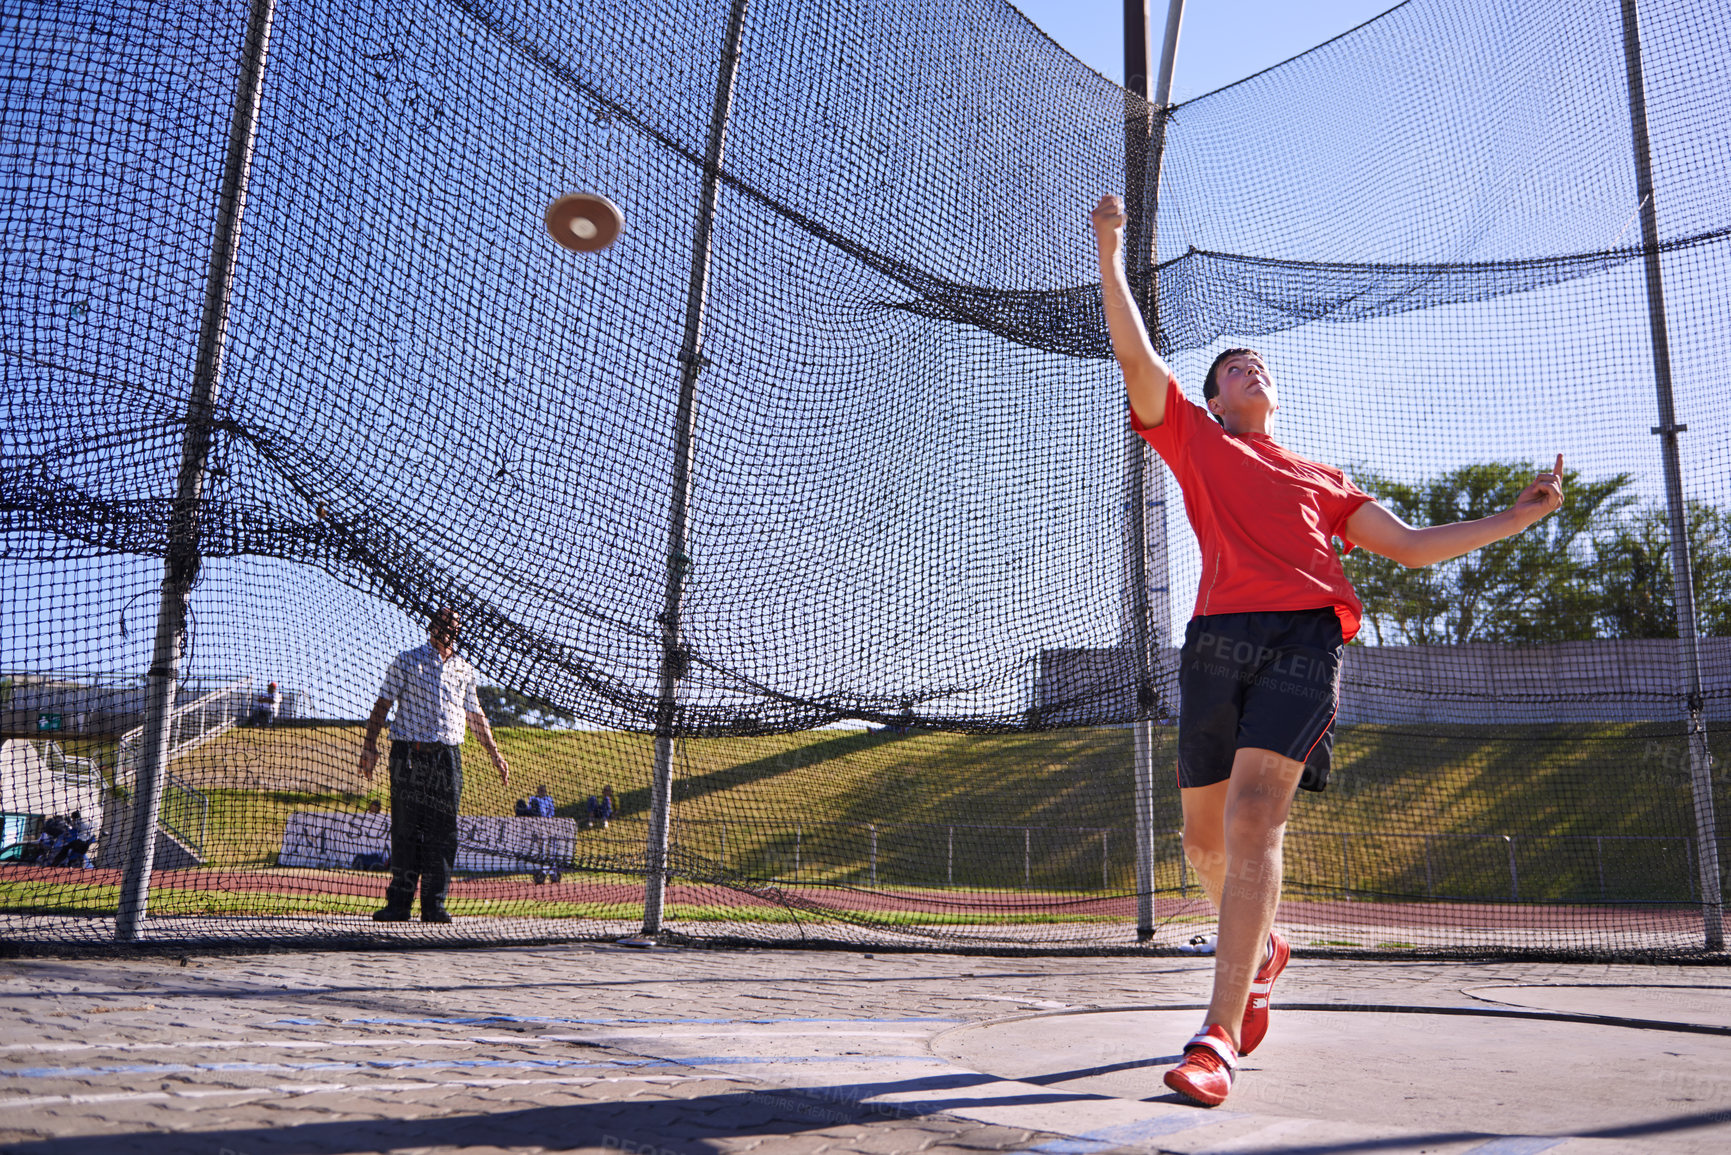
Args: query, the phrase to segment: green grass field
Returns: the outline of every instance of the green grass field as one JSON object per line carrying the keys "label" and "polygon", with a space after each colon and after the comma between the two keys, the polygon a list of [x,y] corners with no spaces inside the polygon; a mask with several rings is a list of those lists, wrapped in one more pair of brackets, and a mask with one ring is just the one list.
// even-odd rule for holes
{"label": "green grass field", "polygon": [[[370,916],[380,905],[379,894],[293,894],[264,890],[193,890],[159,886],[151,892],[150,911],[152,915],[183,917],[284,917],[322,915]],[[110,884],[68,886],[61,882],[41,880],[0,880],[0,913],[112,918],[117,908],[121,887]],[[453,896],[446,904],[453,915],[468,917],[522,917],[630,921],[641,916],[639,904],[515,898],[476,898]],[[1102,924],[1116,920],[1109,915],[1038,912],[997,915],[977,912],[906,911],[890,910],[853,913],[853,917],[887,925],[954,926]],[[775,905],[673,902],[664,907],[670,920],[680,922],[750,922],[788,925],[812,918],[809,913]]]}
{"label": "green grass field", "polygon": [[[963,887],[1059,894],[1122,892],[1133,884],[1131,733],[1127,728],[982,735],[825,730],[775,736],[689,739],[677,747],[674,837],[679,848],[728,873],[793,881],[929,888]],[[1344,887],[1364,896],[1425,896],[1556,901],[1687,900],[1691,872],[1685,838],[1694,831],[1684,744],[1674,725],[1608,725],[1522,728],[1358,726],[1340,731],[1331,788],[1321,795],[1300,792],[1291,819],[1287,873],[1295,895]],[[273,865],[288,815],[299,810],[359,810],[373,797],[390,806],[383,775],[368,784],[358,775],[358,726],[238,729],[182,758],[174,774],[200,788],[209,800],[205,845],[208,867],[257,868]],[[563,816],[581,817],[585,798],[612,784],[620,804],[612,829],[579,835],[579,859],[598,867],[639,853],[649,805],[650,738],[630,733],[499,730],[513,779],[504,787],[473,740],[465,748],[465,813],[511,814],[514,800],[547,783]],[[1172,732],[1158,731],[1155,811],[1160,888],[1179,885],[1179,819]],[[1731,789],[1725,772],[1731,729],[1715,730],[1717,812],[1731,826]],[[42,910],[48,896],[7,886],[5,908]],[[270,899],[278,910],[313,900],[285,897]],[[231,897],[249,910],[257,895]]]}

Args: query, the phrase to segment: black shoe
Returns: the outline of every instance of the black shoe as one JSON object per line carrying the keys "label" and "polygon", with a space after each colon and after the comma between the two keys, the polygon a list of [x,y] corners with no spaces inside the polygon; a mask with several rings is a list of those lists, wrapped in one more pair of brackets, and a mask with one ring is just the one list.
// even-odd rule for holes
{"label": "black shoe", "polygon": [[434,906],[430,908],[423,905],[421,916],[421,920],[426,923],[435,923],[448,924],[452,922],[452,916],[441,906]]}
{"label": "black shoe", "polygon": [[534,884],[539,885],[545,884],[547,880],[547,876],[545,872],[537,871],[533,875],[533,880]]}
{"label": "black shoe", "polygon": [[561,880],[561,873],[557,871],[549,872],[548,879],[549,883],[558,884]]}
{"label": "black shoe", "polygon": [[408,922],[411,917],[410,908],[388,905],[374,912],[372,917],[375,921],[384,922]]}

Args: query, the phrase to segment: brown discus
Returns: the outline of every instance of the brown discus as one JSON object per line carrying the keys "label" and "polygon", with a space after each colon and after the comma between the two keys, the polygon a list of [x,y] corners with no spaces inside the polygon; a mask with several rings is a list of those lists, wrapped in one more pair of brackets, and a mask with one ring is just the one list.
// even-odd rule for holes
{"label": "brown discus", "polygon": [[611,245],[619,236],[623,227],[623,214],[617,205],[605,196],[589,193],[570,193],[559,198],[546,209],[545,223],[550,236],[565,249],[581,253],[597,252]]}

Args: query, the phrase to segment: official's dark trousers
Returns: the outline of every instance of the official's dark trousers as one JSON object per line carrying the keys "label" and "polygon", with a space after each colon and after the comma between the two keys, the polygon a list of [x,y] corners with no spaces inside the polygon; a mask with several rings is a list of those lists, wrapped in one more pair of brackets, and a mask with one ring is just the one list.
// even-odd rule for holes
{"label": "official's dark trousers", "polygon": [[393,740],[389,760],[392,802],[391,825],[391,858],[392,880],[386,891],[387,906],[404,909],[411,907],[418,882],[421,889],[422,911],[442,907],[447,895],[458,846],[457,815],[462,786],[460,746]]}

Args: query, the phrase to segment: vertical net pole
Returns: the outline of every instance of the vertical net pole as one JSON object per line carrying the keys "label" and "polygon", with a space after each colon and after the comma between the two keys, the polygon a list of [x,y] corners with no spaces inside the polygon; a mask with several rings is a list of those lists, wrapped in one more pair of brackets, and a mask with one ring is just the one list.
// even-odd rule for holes
{"label": "vertical net pole", "polygon": [[[1159,703],[1154,684],[1154,658],[1170,622],[1165,511],[1165,473],[1148,469],[1148,447],[1140,436],[1132,432],[1127,443],[1125,484],[1128,641],[1132,649],[1135,672],[1134,818],[1136,829],[1137,940],[1151,940],[1154,931],[1153,720]],[[1158,78],[1152,92],[1148,81],[1148,0],[1124,0],[1124,43],[1126,90],[1125,185],[1127,225],[1126,266],[1155,347],[1161,346],[1156,272],[1158,191],[1170,91],[1184,0],[1169,0]]]}
{"label": "vertical net pole", "polygon": [[681,380],[676,416],[664,611],[660,615],[662,643],[655,736],[650,824],[647,839],[647,867],[643,935],[659,934],[662,928],[667,874],[678,685],[689,663],[679,632],[684,586],[690,567],[687,549],[696,385],[703,366],[702,341],[710,263],[712,226],[719,195],[719,172],[731,108],[747,0],[733,0],[721,55],[705,154],[680,356]]}
{"label": "vertical net pole", "polygon": [[1688,427],[1676,421],[1674,405],[1641,47],[1636,0],[1622,0],[1622,15],[1634,158],[1636,170],[1650,329],[1660,424],[1650,431],[1661,438],[1682,680],[1681,688],[1689,719],[1688,745],[1697,840],[1702,849],[1698,862],[1706,949],[1717,951],[1724,947],[1723,913],[1710,768],[1686,510],[1681,477],[1678,435]]}
{"label": "vertical net pole", "polygon": [[219,382],[233,277],[269,39],[274,18],[274,0],[252,0],[231,119],[217,215],[212,240],[198,346],[176,494],[167,529],[164,576],[153,647],[132,810],[126,834],[126,857],[116,921],[116,941],[129,942],[137,939],[146,912],[162,795],[172,743],[172,717],[186,607],[200,564],[200,501],[211,436],[211,422]]}

